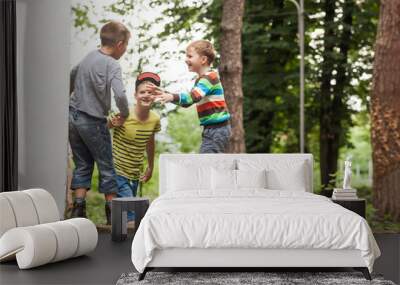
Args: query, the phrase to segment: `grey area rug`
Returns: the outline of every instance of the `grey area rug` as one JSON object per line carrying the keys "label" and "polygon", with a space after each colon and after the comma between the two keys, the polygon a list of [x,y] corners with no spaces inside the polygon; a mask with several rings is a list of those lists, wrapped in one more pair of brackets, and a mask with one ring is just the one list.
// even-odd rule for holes
{"label": "grey area rug", "polygon": [[151,284],[163,285],[164,284],[178,285],[192,284],[235,285],[257,284],[290,285],[304,284],[351,285],[365,284],[388,285],[396,285],[392,281],[384,280],[382,276],[372,275],[373,281],[366,280],[361,273],[357,272],[267,272],[148,272],[144,280],[138,281],[139,273],[132,273],[122,274],[116,284],[119,285],[129,285],[138,284],[142,285]]}

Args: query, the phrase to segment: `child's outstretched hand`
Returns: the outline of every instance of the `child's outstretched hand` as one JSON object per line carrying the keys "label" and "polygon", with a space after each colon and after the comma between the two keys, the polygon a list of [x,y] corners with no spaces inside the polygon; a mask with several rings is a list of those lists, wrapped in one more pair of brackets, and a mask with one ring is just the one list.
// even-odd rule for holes
{"label": "child's outstretched hand", "polygon": [[153,94],[155,103],[160,102],[158,103],[164,104],[173,101],[173,95],[167,92],[161,88],[149,82],[148,82],[146,86],[146,89]]}
{"label": "child's outstretched hand", "polygon": [[123,125],[125,121],[125,119],[119,114],[116,115],[112,117],[110,122],[113,128],[114,127],[119,127]]}
{"label": "child's outstretched hand", "polygon": [[148,167],[147,168],[144,174],[140,177],[140,181],[145,183],[151,179],[152,175],[152,169]]}

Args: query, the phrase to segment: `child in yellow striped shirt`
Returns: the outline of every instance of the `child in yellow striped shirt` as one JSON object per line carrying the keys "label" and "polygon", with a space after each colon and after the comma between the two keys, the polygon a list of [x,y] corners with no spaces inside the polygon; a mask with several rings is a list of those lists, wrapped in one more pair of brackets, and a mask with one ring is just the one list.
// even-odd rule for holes
{"label": "child in yellow striped shirt", "polygon": [[[118,190],[117,197],[132,197],[136,196],[139,181],[146,182],[151,179],[154,165],[155,141],[155,133],[160,131],[161,128],[159,115],[150,109],[155,98],[146,88],[146,83],[150,82],[160,87],[160,78],[157,74],[149,72],[145,72],[138,75],[135,87],[135,95],[136,103],[130,110],[129,116],[121,126],[117,117],[112,117],[109,121],[109,126],[115,128],[113,134],[113,154],[114,164],[117,175],[117,180]],[[142,172],[144,164],[144,155],[146,151],[147,157],[147,166],[146,171]],[[128,212],[128,220],[134,220],[133,212]]]}

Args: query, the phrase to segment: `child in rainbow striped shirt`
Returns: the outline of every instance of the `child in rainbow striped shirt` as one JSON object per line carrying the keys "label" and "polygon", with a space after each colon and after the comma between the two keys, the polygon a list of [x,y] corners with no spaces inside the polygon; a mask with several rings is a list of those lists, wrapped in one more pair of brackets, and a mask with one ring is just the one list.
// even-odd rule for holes
{"label": "child in rainbow striped shirt", "polygon": [[190,92],[182,92],[178,94],[172,94],[152,84],[148,84],[148,89],[158,98],[154,101],[164,104],[170,102],[184,107],[188,107],[196,103],[197,110],[201,126],[203,126],[202,141],[200,149],[200,153],[220,153],[224,152],[228,144],[231,133],[230,121],[230,115],[225,101],[223,87],[220,81],[218,73],[209,67],[215,59],[215,51],[212,44],[208,41],[204,40],[198,40],[189,44],[186,50],[186,62],[190,72],[195,72],[199,75],[194,86]]}

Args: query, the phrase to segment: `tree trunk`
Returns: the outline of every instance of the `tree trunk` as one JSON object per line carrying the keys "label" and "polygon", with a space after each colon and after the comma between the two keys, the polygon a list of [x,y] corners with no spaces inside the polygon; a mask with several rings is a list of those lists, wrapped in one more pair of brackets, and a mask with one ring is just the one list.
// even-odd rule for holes
{"label": "tree trunk", "polygon": [[225,92],[225,96],[231,116],[232,135],[230,141],[227,151],[229,153],[242,153],[246,151],[245,147],[243,121],[243,101],[242,78],[242,59],[241,54],[242,50],[241,39],[244,8],[244,0],[224,0],[222,13],[221,28],[220,47],[221,63],[219,69],[221,79]]}
{"label": "tree trunk", "polygon": [[[343,29],[340,36],[336,36],[334,27],[339,26],[334,24],[335,6],[335,1],[325,1],[325,30],[324,47],[321,84],[320,117],[320,160],[321,184],[327,186],[332,178],[329,176],[337,172],[339,149],[344,142],[345,133],[347,132],[346,125],[351,119],[346,102],[348,97],[345,90],[349,83],[348,53],[350,48],[352,37],[351,31],[353,22],[352,21],[355,4],[353,0],[346,0],[343,4],[343,16],[341,21]],[[335,45],[339,49],[338,53],[334,55],[334,49]],[[335,79],[335,84],[332,84],[332,79]],[[336,75],[332,76],[335,69]]]}
{"label": "tree trunk", "polygon": [[324,26],[324,45],[322,69],[321,81],[320,100],[320,164],[321,184],[326,186],[329,182],[330,178],[329,175],[335,172],[337,167],[337,150],[335,153],[336,145],[333,144],[337,139],[334,132],[332,131],[334,118],[331,113],[331,86],[332,74],[335,62],[333,56],[335,44],[334,18],[335,14],[335,1],[325,1],[324,9],[325,13]]}
{"label": "tree trunk", "polygon": [[382,216],[390,213],[395,220],[400,221],[400,79],[400,1],[396,0],[381,0],[381,4],[377,38],[375,48],[375,55],[373,77],[373,85],[371,97],[371,134],[373,153],[373,203],[378,212]]}

